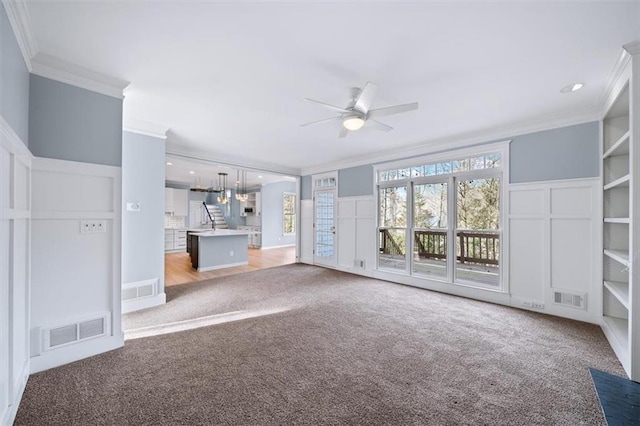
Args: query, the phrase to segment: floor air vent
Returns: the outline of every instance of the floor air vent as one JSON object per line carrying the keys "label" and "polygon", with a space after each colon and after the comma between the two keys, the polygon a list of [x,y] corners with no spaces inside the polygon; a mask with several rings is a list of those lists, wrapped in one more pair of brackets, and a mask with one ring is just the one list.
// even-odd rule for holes
{"label": "floor air vent", "polygon": [[578,293],[566,291],[559,291],[555,290],[554,293],[554,303],[565,306],[586,310],[586,294],[582,293]]}
{"label": "floor air vent", "polygon": [[59,327],[43,330],[43,346],[44,350],[54,349],[58,347],[80,342],[91,338],[108,335],[108,315],[102,317],[90,319],[67,325]]}

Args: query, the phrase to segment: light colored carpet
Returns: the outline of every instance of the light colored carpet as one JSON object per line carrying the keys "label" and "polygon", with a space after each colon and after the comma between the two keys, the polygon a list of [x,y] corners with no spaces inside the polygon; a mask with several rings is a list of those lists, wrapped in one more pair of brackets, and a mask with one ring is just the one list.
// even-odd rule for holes
{"label": "light colored carpet", "polygon": [[[168,305],[125,316],[124,323],[126,330],[142,329],[163,322],[175,322],[232,313],[229,321],[180,332],[126,341],[125,348],[31,376],[15,423],[19,425],[146,424],[150,425],[201,424],[258,425],[281,424],[452,424],[549,425],[604,424],[589,374],[588,366],[623,376],[624,372],[598,327],[591,325],[389,283],[306,265],[291,265],[168,288]],[[232,316],[258,314],[244,320]]]}

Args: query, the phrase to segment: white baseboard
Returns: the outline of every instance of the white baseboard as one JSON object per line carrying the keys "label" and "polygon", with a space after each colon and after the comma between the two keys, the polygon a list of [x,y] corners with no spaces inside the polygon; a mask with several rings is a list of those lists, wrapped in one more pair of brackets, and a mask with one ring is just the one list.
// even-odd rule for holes
{"label": "white baseboard", "polygon": [[311,258],[300,258],[299,261],[299,263],[309,264],[310,265],[314,265],[313,259]]}
{"label": "white baseboard", "polygon": [[162,305],[166,303],[166,295],[164,292],[154,296],[146,297],[135,299],[127,300],[122,302],[122,314],[124,314],[140,310]]}
{"label": "white baseboard", "polygon": [[44,352],[30,359],[30,372],[31,374],[46,370],[83,359],[119,348],[124,345],[124,334],[119,335],[93,339]]}
{"label": "white baseboard", "polygon": [[29,359],[24,366],[20,376],[19,385],[15,396],[13,400],[8,406],[4,414],[0,420],[0,425],[12,425],[16,417],[20,402],[24,393],[28,379],[30,367]]}
{"label": "white baseboard", "polygon": [[287,244],[285,245],[270,246],[266,247],[262,246],[261,249],[264,250],[275,249],[280,248],[291,247],[295,247],[295,244]]}
{"label": "white baseboard", "polygon": [[361,268],[349,267],[339,266],[339,265],[335,268],[340,271],[367,277],[373,277],[373,271]]}
{"label": "white baseboard", "polygon": [[242,262],[227,264],[215,266],[199,268],[196,270],[199,272],[203,272],[221,269],[233,267],[240,266],[248,265],[248,261],[243,261],[245,262]]}

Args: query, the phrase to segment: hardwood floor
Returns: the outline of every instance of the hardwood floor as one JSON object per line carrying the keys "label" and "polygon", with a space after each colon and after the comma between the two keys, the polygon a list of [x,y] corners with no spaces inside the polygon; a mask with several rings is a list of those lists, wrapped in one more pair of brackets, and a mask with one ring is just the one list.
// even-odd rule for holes
{"label": "hardwood floor", "polygon": [[225,276],[294,263],[295,261],[295,246],[263,250],[250,248],[248,252],[248,258],[249,264],[244,266],[233,267],[204,272],[198,272],[192,268],[190,258],[188,253],[169,253],[165,254],[165,286],[175,285]]}

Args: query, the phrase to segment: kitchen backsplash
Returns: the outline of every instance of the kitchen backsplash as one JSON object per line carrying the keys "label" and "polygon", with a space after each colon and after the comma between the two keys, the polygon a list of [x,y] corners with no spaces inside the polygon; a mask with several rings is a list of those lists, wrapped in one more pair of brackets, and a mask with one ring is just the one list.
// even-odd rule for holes
{"label": "kitchen backsplash", "polygon": [[182,216],[176,216],[168,214],[165,214],[165,228],[184,228],[186,224],[186,220],[185,222],[186,217]]}

